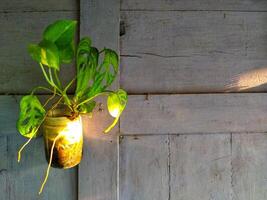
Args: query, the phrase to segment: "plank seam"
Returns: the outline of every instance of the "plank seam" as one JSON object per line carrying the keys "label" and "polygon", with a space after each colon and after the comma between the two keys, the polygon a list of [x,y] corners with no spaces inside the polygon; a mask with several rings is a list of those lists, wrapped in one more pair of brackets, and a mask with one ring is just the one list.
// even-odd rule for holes
{"label": "plank seam", "polygon": [[267,130],[266,132],[259,131],[251,132],[241,131],[237,132],[229,131],[227,132],[214,132],[216,133],[209,132],[201,133],[203,132],[195,133],[158,133],[160,134],[154,133],[148,133],[128,134],[124,134],[120,133],[121,135],[121,137],[137,137],[142,136],[140,137],[155,136],[164,136],[168,135],[173,136],[180,136],[186,135],[184,136],[195,135],[215,135],[230,134],[228,133],[235,134],[243,134],[241,135],[250,134],[267,134]]}
{"label": "plank seam", "polygon": [[5,11],[0,11],[0,14],[7,14],[22,13],[42,13],[57,12],[77,12],[77,10],[21,10],[17,11],[13,10],[15,11],[9,10],[3,10]]}
{"label": "plank seam", "polygon": [[219,10],[221,9],[216,10],[200,9],[185,10],[179,9],[168,9],[164,10],[154,9],[122,9],[119,11],[124,12],[238,12],[242,13],[249,12],[247,13],[262,12],[267,12],[267,10],[233,10],[228,9]]}
{"label": "plank seam", "polygon": [[171,152],[170,135],[168,135],[168,200],[171,200]]}

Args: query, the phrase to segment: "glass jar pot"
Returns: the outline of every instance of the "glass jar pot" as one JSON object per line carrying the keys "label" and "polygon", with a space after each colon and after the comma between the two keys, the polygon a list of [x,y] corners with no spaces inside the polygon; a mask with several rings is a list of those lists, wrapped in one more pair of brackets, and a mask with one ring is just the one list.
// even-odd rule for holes
{"label": "glass jar pot", "polygon": [[51,166],[57,168],[64,168],[64,169],[73,167],[79,164],[82,158],[83,141],[82,124],[81,116],[80,115],[74,119],[71,119],[67,117],[64,109],[55,109],[51,111],[50,110],[43,124],[43,135],[45,146],[45,150],[46,158],[49,164],[52,148],[53,148],[52,157],[52,161]]}

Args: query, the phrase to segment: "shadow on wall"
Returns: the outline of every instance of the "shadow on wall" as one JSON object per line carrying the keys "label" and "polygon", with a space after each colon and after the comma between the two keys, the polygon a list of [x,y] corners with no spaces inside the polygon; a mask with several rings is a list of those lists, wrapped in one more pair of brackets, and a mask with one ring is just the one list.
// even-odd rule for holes
{"label": "shadow on wall", "polygon": [[225,92],[231,92],[250,91],[250,89],[256,92],[256,91],[260,91],[267,90],[267,89],[265,89],[267,82],[267,67],[261,67],[261,68],[250,70],[246,72],[241,73],[237,75],[231,79],[229,84],[224,87],[226,88]]}

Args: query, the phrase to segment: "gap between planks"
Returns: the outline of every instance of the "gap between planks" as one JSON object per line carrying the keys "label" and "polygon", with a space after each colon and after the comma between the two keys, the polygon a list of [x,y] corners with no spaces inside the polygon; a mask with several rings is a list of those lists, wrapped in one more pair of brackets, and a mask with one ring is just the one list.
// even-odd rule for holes
{"label": "gap between planks", "polygon": [[228,9],[222,10],[217,9],[219,10],[200,9],[185,10],[179,9],[169,9],[165,10],[155,9],[122,9],[119,11],[124,12],[124,11],[129,12],[233,12],[246,13],[246,12],[250,13],[263,12],[267,12],[267,10],[232,10]]}

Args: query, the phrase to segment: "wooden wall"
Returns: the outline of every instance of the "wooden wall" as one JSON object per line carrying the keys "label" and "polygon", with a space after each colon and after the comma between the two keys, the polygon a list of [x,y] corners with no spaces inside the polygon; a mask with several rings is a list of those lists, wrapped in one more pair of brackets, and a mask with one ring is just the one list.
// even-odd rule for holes
{"label": "wooden wall", "polygon": [[[0,200],[30,199],[129,200],[204,200],[208,199],[225,200],[261,200],[266,198],[267,154],[267,107],[266,85],[267,81],[267,34],[267,2],[263,0],[163,0],[82,0],[78,2],[72,0],[48,1],[31,1],[5,0],[0,3],[1,44],[0,57],[0,161]],[[90,35],[97,46],[120,49],[121,60],[120,77],[113,87],[123,87],[129,94],[129,102],[118,126],[108,135],[103,135],[102,131],[112,119],[107,116],[107,112],[96,112],[94,119],[84,118],[84,133],[85,137],[84,158],[79,167],[69,170],[52,170],[44,192],[41,196],[36,196],[47,165],[44,154],[42,138],[37,139],[26,149],[20,164],[16,163],[16,154],[19,147],[25,140],[16,131],[15,124],[18,113],[18,102],[22,95],[27,93],[36,85],[45,84],[38,67],[29,57],[26,49],[27,43],[38,41],[44,26],[59,18],[80,19],[80,36]],[[64,81],[70,80],[75,70],[74,66],[66,66],[61,74]]]}
{"label": "wooden wall", "polygon": [[267,99],[266,92],[267,54],[267,25],[266,20],[267,2],[259,0],[180,0],[121,0],[121,76],[120,83],[130,94],[128,107],[122,117],[120,125],[119,165],[120,175],[119,191],[120,199],[127,200],[160,200],[164,199],[173,200],[204,200],[208,199],[225,200],[233,199],[261,200],[266,198],[266,178],[267,112],[266,105]]}

